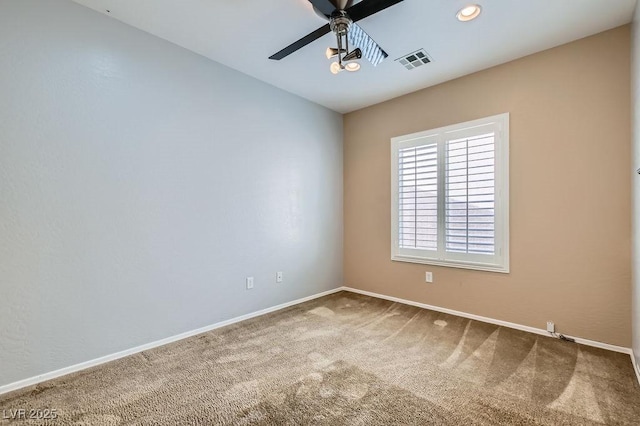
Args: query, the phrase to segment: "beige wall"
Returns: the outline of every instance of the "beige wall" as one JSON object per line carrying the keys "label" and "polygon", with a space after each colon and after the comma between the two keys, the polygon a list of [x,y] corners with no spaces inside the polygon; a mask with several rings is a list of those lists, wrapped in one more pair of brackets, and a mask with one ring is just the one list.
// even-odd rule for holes
{"label": "beige wall", "polygon": [[640,4],[637,4],[634,18],[632,36],[632,108],[633,154],[631,168],[633,191],[632,197],[633,201],[633,299],[632,305],[633,309],[632,321],[633,341],[633,348],[640,378],[640,176],[634,171],[640,167]]}
{"label": "beige wall", "polygon": [[[616,29],[345,115],[344,133],[345,217],[345,285],[352,287],[544,329],[547,320],[555,320],[558,332],[627,347],[631,346],[631,231],[629,162],[630,155],[630,26]],[[390,138],[397,136],[505,112],[511,113],[510,155],[510,212],[511,274],[503,274],[394,262],[390,261]],[[434,284],[424,284],[424,271],[434,271]],[[427,67],[409,72],[430,72]]]}

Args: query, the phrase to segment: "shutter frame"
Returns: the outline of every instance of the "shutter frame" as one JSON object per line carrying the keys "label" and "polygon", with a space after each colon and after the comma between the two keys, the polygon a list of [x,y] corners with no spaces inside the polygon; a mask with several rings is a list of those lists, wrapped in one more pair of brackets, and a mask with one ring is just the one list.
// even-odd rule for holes
{"label": "shutter frame", "polygon": [[[491,117],[418,133],[392,138],[391,143],[392,174],[391,179],[392,202],[391,207],[392,228],[391,249],[391,259],[397,261],[428,264],[505,273],[509,273],[509,206],[508,187],[509,163],[508,159],[509,145],[509,114],[505,113]],[[448,141],[458,141],[463,136],[473,139],[483,133],[493,133],[493,194],[489,193],[486,186],[478,184],[481,188],[474,187],[471,196],[467,185],[467,216],[469,209],[469,197],[473,197],[474,203],[491,202],[482,200],[493,196],[493,229],[484,229],[480,222],[475,227],[465,226],[467,245],[472,238],[477,242],[476,247],[481,247],[492,230],[493,234],[493,254],[464,253],[446,252],[447,238],[447,165]],[[428,250],[417,248],[407,248],[400,243],[399,234],[400,229],[399,202],[400,183],[399,170],[399,153],[401,149],[431,145],[437,141],[437,224],[437,239],[436,250]],[[473,153],[475,161],[484,162],[483,149]],[[467,169],[469,166],[469,154],[468,149],[465,159]],[[464,229],[448,229],[456,234]],[[413,207],[418,211],[416,202]],[[465,172],[467,182],[470,180]]]}

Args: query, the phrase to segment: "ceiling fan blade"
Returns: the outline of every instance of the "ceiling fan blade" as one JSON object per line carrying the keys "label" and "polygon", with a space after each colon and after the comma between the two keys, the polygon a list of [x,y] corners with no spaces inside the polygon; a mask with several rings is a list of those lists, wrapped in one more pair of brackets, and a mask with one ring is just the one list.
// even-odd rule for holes
{"label": "ceiling fan blade", "polygon": [[353,21],[356,22],[381,11],[385,9],[403,1],[404,0],[363,0],[363,1],[347,9],[346,11]]}
{"label": "ceiling fan blade", "polygon": [[336,10],[336,6],[329,0],[309,0],[310,3],[318,10],[322,13],[327,16],[329,16]]}
{"label": "ceiling fan blade", "polygon": [[278,52],[270,57],[268,59],[276,60],[280,60],[321,37],[331,32],[330,25],[326,24],[313,32],[302,38]]}
{"label": "ceiling fan blade", "polygon": [[388,55],[361,27],[354,23],[350,28],[348,33],[349,43],[353,46],[360,48],[362,52],[362,56],[371,62],[373,66],[376,66],[382,62]]}

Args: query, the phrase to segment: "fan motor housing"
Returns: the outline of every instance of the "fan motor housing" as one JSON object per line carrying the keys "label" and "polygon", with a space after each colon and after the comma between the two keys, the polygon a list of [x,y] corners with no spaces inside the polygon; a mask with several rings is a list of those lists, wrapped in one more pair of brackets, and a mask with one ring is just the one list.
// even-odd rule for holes
{"label": "fan motor housing", "polygon": [[[356,3],[358,3],[358,0],[329,0],[334,6],[337,11],[344,10],[348,9]],[[325,14],[314,6],[313,7],[315,13],[319,16],[325,19],[329,19],[331,17]]]}

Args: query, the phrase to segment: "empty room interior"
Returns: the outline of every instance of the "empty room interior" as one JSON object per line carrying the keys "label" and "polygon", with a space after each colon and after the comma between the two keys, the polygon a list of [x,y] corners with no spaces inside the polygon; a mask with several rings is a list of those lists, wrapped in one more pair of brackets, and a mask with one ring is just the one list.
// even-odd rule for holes
{"label": "empty room interior", "polygon": [[0,424],[108,425],[640,425],[640,7],[635,0],[274,0],[0,0]]}

